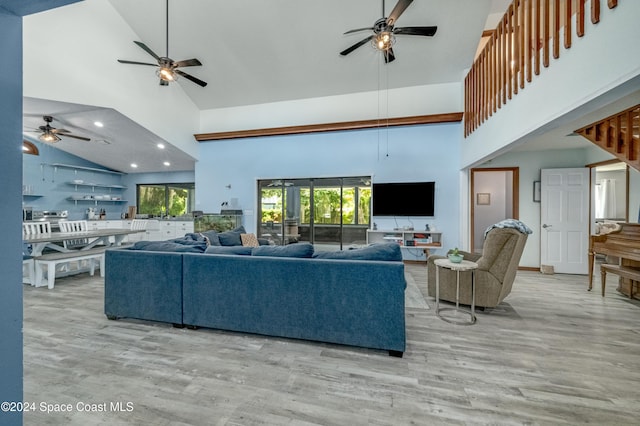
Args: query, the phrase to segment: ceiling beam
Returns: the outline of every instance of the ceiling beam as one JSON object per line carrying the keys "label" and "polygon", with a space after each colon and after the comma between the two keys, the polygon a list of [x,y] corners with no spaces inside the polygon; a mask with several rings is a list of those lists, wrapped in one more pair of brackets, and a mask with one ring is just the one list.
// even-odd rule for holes
{"label": "ceiling beam", "polygon": [[462,112],[415,116],[384,119],[378,119],[307,125],[279,127],[236,131],[194,134],[194,138],[199,142],[244,138],[288,135],[336,131],[355,130],[383,127],[405,126],[442,123],[461,122],[463,114]]}

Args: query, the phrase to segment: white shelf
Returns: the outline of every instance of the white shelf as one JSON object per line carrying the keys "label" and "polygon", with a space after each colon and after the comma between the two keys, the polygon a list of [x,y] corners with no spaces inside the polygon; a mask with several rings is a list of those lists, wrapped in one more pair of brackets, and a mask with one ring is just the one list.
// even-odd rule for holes
{"label": "white shelf", "polygon": [[90,183],[82,182],[84,183],[69,182],[65,182],[69,185],[77,186],[76,187],[76,191],[78,186],[86,187],[99,188],[120,189],[125,189],[128,187],[121,185],[104,184],[96,183]]}
{"label": "white shelf", "polygon": [[42,163],[42,165],[46,165],[51,166],[55,168],[64,168],[78,170],[82,170],[100,173],[115,174],[119,175],[123,175],[127,173],[125,173],[111,170],[101,169],[89,167],[73,165],[58,163],[54,163],[50,164],[46,163]]}

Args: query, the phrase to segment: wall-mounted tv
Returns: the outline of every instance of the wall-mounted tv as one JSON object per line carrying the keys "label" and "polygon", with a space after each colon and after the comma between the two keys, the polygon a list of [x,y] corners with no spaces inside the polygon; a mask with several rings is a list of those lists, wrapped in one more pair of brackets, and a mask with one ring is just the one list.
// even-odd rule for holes
{"label": "wall-mounted tv", "polygon": [[434,216],[435,188],[435,182],[408,182],[404,183],[373,183],[372,204],[372,216]]}

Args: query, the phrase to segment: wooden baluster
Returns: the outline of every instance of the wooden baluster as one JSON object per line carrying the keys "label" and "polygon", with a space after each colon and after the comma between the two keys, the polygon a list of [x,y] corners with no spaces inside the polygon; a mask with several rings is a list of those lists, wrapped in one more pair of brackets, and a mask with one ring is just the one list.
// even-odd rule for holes
{"label": "wooden baluster", "polygon": [[571,41],[572,35],[571,37],[572,25],[572,0],[567,0],[565,3],[566,8],[565,9],[564,32],[564,45],[565,49],[569,49],[571,46]]}
{"label": "wooden baluster", "polygon": [[494,79],[495,75],[493,67],[493,54],[495,51],[493,47],[493,37],[490,37],[487,43],[487,74],[489,85],[487,88],[488,95],[487,100],[487,105],[489,109],[487,112],[488,113],[487,118],[491,117],[493,114],[493,93]]}
{"label": "wooden baluster", "polygon": [[550,15],[549,11],[550,5],[550,0],[543,0],[544,6],[544,10],[543,23],[544,27],[543,36],[543,64],[545,68],[549,66],[550,56],[549,42],[550,34],[550,27],[549,29],[550,21]]}
{"label": "wooden baluster", "polygon": [[615,8],[618,4],[618,0],[608,0],[608,6],[610,9]]}
{"label": "wooden baluster", "polygon": [[560,0],[554,0],[554,24],[553,47],[553,58],[558,59],[560,55],[560,37],[559,33],[560,25]]}
{"label": "wooden baluster", "polygon": [[540,45],[541,41],[540,34],[541,16],[540,9],[540,0],[536,0],[535,15],[535,27],[534,36],[535,40],[533,41],[534,57],[534,71],[535,75],[539,75],[540,71]]}
{"label": "wooden baluster", "polygon": [[497,49],[495,43],[496,39],[495,32],[490,41],[491,42],[490,49],[491,53],[490,70],[490,78],[491,76],[490,85],[490,92],[491,98],[489,115],[491,116],[496,110],[496,93],[497,81],[496,58]]}
{"label": "wooden baluster", "polygon": [[520,12],[520,0],[514,0],[513,5],[513,60],[512,58],[513,66],[513,94],[516,95],[518,94],[518,71],[520,68],[520,30],[518,16]]}
{"label": "wooden baluster", "polygon": [[507,14],[507,60],[506,58],[507,66],[507,96],[509,100],[512,98],[513,88],[512,89],[513,69],[513,40],[514,36],[513,19],[513,4],[509,6]]}
{"label": "wooden baluster", "polygon": [[532,82],[532,69],[533,41],[533,27],[532,23],[533,7],[533,0],[526,0],[527,7],[526,10],[526,52],[526,78],[527,82]]}
{"label": "wooden baluster", "polygon": [[626,148],[625,157],[629,160],[633,160],[634,153],[633,152],[633,110],[628,110],[626,114],[626,131],[624,135],[625,141],[625,150]]}
{"label": "wooden baluster", "polygon": [[483,60],[483,79],[482,83],[483,89],[483,123],[489,116],[489,110],[488,106],[489,100],[489,75],[488,66],[489,64],[488,51],[489,50],[485,49]]}
{"label": "wooden baluster", "polygon": [[526,46],[525,42],[526,34],[526,19],[525,21],[526,4],[527,0],[520,0],[520,27],[521,31],[519,36],[520,40],[519,68],[520,78],[520,88],[524,90],[525,82],[525,71],[526,73],[525,64]]}
{"label": "wooden baluster", "polygon": [[593,24],[597,24],[600,20],[600,0],[591,0],[591,21]]}
{"label": "wooden baluster", "polygon": [[507,53],[508,25],[507,27],[508,14],[505,14],[501,23],[502,33],[501,43],[502,47],[501,63],[502,69],[501,85],[502,97],[502,104],[506,104],[507,98],[507,72],[508,64]]}
{"label": "wooden baluster", "polygon": [[577,25],[576,32],[578,37],[583,37],[585,32],[585,0],[578,0],[576,18],[576,27]]}

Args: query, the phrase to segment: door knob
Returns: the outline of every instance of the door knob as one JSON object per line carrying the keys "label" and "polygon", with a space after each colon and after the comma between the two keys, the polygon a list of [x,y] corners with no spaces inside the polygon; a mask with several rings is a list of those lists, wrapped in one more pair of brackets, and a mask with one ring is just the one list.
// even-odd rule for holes
{"label": "door knob", "polygon": [[552,227],[552,225],[543,224],[542,227],[542,228],[546,229],[547,228]]}

